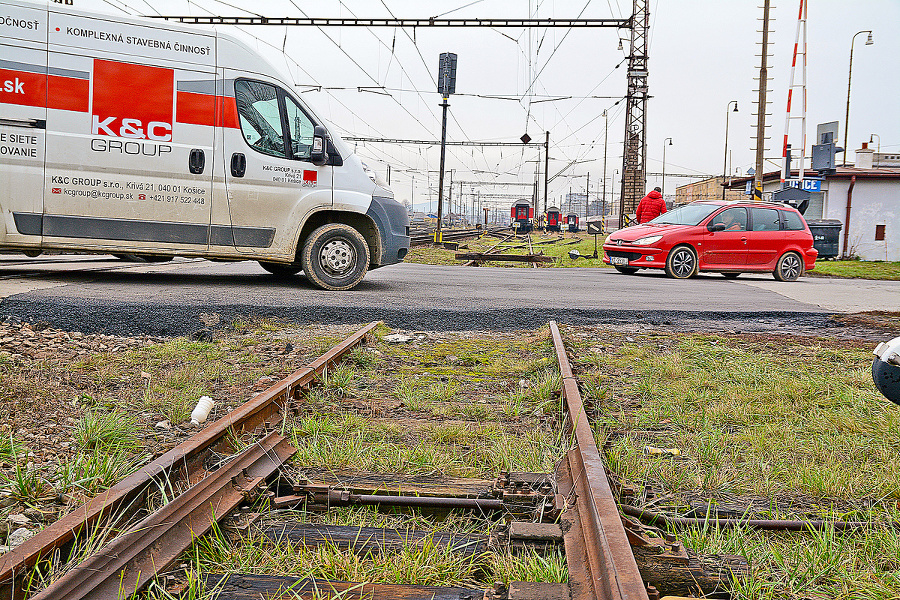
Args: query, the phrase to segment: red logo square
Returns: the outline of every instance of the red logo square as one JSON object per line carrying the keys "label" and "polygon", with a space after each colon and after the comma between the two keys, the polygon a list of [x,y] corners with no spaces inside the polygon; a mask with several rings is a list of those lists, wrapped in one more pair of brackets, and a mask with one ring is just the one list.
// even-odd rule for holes
{"label": "red logo square", "polygon": [[61,188],[52,188],[51,191],[52,194],[61,194]]}

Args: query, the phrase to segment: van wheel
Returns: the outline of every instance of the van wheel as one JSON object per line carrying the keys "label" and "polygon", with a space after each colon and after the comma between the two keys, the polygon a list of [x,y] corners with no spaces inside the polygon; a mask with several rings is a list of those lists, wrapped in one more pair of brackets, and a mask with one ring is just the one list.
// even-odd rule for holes
{"label": "van wheel", "polygon": [[695,251],[690,246],[684,245],[680,245],[671,250],[666,260],[665,269],[666,274],[670,277],[678,279],[686,279],[696,275],[698,268],[697,256]]}
{"label": "van wheel", "polygon": [[301,267],[308,279],[315,285],[323,289],[339,291],[351,289],[361,282],[368,269],[370,258],[368,245],[362,235],[357,230],[347,225],[334,223],[324,225],[313,231],[307,239],[301,253]]}
{"label": "van wheel", "polygon": [[263,261],[258,261],[258,264],[264,269],[277,277],[287,277],[295,275],[302,270],[300,266],[291,264],[275,263]]}
{"label": "van wheel", "polygon": [[773,273],[774,278],[779,281],[795,281],[803,274],[804,268],[802,260],[798,254],[794,252],[788,252],[780,257]]}

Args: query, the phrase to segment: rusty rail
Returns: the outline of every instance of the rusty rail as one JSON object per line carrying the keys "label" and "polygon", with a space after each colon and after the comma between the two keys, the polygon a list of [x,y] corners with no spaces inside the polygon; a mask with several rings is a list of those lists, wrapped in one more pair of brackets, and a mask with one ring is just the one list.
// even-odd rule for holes
{"label": "rusty rail", "polygon": [[55,522],[16,548],[0,557],[0,597],[20,597],[14,590],[17,577],[44,557],[69,543],[86,528],[137,501],[153,482],[162,482],[179,476],[195,484],[203,476],[191,475],[192,470],[202,469],[202,452],[220,442],[230,430],[239,433],[252,430],[276,417],[284,406],[329,366],[362,341],[379,323],[373,322],[364,327],[303,368],[299,369],[241,406],[211,424],[198,433],[156,459],[137,472],[127,477],[108,490],[98,495]]}
{"label": "rusty rail", "polygon": [[576,445],[568,454],[558,473],[559,492],[565,509],[561,519],[569,525],[564,541],[573,600],[589,599],[620,600],[648,600],[648,593],[639,571],[613,495],[607,477],[581,397],[577,382],[573,375],[560,332],[555,321],[550,321],[550,330],[560,369],[562,397],[566,404],[568,415],[567,425]]}
{"label": "rusty rail", "polygon": [[131,597],[159,572],[167,569],[196,538],[208,532],[216,521],[223,519],[246,498],[253,495],[296,451],[278,432],[272,432],[171,502],[147,517],[35,596],[32,600],[70,600],[93,599],[114,600]]}

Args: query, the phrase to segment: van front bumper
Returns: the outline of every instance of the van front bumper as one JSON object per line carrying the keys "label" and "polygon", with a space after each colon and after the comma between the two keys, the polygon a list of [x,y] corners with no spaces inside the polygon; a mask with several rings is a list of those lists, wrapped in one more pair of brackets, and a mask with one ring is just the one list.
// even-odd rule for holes
{"label": "van front bumper", "polygon": [[389,265],[401,262],[408,252],[410,246],[409,219],[406,207],[393,199],[387,197],[373,196],[370,207],[366,214],[372,219],[378,228],[382,249],[380,261],[372,267]]}

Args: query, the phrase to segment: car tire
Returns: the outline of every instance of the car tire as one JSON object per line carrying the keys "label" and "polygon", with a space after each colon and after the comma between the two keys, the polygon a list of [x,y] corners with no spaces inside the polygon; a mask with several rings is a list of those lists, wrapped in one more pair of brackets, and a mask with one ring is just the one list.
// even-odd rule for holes
{"label": "car tire", "polygon": [[795,281],[804,273],[804,267],[802,259],[796,252],[787,252],[780,257],[773,272],[774,278],[779,281]]}
{"label": "car tire", "polygon": [[670,277],[678,279],[686,279],[695,276],[698,270],[698,266],[697,255],[693,248],[687,245],[680,245],[672,249],[668,255],[665,266],[665,272]]}
{"label": "car tire", "polygon": [[303,246],[300,264],[307,278],[315,285],[323,289],[335,291],[349,290],[360,283],[368,270],[370,255],[368,246],[364,238],[356,229],[344,224],[332,223],[320,227],[311,233]]}
{"label": "car tire", "polygon": [[738,272],[726,272],[721,274],[728,279],[735,279],[742,273]]}
{"label": "car tire", "polygon": [[289,277],[297,274],[302,270],[299,265],[291,264],[275,263],[263,261],[258,261],[259,265],[268,272],[277,277]]}
{"label": "car tire", "polygon": [[615,266],[614,267],[617,271],[623,274],[630,275],[634,275],[639,269],[631,267]]}

